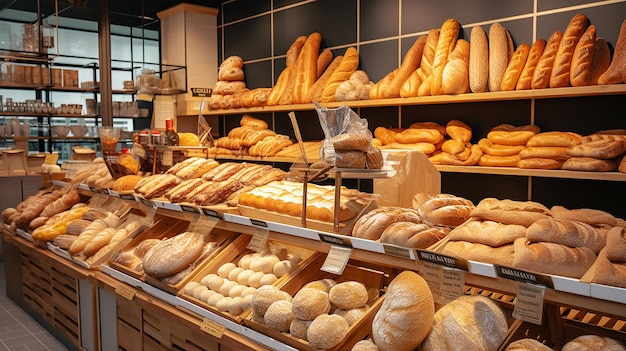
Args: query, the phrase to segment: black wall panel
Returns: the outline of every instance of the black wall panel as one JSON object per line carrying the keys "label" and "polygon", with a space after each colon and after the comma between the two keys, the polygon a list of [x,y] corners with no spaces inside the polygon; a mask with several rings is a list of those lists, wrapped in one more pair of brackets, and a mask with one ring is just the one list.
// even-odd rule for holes
{"label": "black wall panel", "polygon": [[365,41],[379,39],[398,35],[399,31],[399,4],[400,0],[391,0],[382,2],[378,0],[360,0],[360,22],[359,26],[360,34],[360,40]]}
{"label": "black wall panel", "polygon": [[269,14],[261,17],[256,17],[249,20],[235,23],[224,27],[224,57],[235,55],[241,56],[245,60],[253,60],[270,56],[271,54],[271,19]]}

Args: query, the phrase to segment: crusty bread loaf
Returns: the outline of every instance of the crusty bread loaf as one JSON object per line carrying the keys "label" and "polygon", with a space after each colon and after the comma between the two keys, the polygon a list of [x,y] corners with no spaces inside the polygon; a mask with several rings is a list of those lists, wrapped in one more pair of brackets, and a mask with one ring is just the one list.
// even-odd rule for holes
{"label": "crusty bread loaf", "polygon": [[295,85],[293,90],[292,103],[304,103],[308,102],[308,92],[310,88],[315,82],[317,78],[317,60],[322,38],[321,33],[315,32],[309,35],[299,55],[296,66],[296,76]]}
{"label": "crusty bread loaf", "polygon": [[571,20],[563,33],[563,37],[557,50],[556,56],[550,78],[550,82],[549,86],[552,88],[570,86],[570,72],[572,60],[576,46],[581,36],[584,32],[588,25],[588,18],[582,14],[576,14]]}
{"label": "crusty bread loaf", "polygon": [[441,252],[452,257],[456,257],[474,261],[501,265],[508,266],[512,266],[514,251],[513,244],[505,244],[500,246],[494,247],[488,245],[477,243],[473,243],[465,241],[449,241],[441,248]]}
{"label": "crusty bread loaf", "polygon": [[308,37],[303,35],[296,38],[288,50],[286,54],[286,65],[287,67],[296,65],[299,54]]}
{"label": "crusty bread loaf", "polygon": [[469,69],[469,83],[471,91],[475,93],[488,91],[489,58],[489,51],[487,34],[481,26],[476,26],[472,28],[470,36],[470,46]]}
{"label": "crusty bread loaf", "polygon": [[521,159],[540,158],[544,158],[557,160],[562,161],[566,160],[571,157],[567,153],[568,147],[548,146],[537,146],[535,147],[527,147],[520,151],[519,155]]}
{"label": "crusty bread loaf", "polygon": [[504,351],[552,351],[553,349],[534,339],[530,338],[525,338],[523,339],[519,339],[512,342],[508,345]]}
{"label": "crusty bread loaf", "polygon": [[617,84],[625,82],[626,62],[626,20],[624,20],[621,26],[617,41],[614,47],[614,51],[610,66],[608,68],[598,79],[598,84]]}
{"label": "crusty bread loaf", "polygon": [[403,144],[410,144],[424,142],[433,144],[437,144],[443,140],[443,136],[438,130],[434,129],[411,128],[407,128],[401,132],[394,134],[394,141]]}
{"label": "crusty bread loaf", "polygon": [[440,95],[444,94],[442,84],[443,76],[443,72],[448,59],[449,54],[454,50],[460,29],[460,25],[458,21],[452,18],[445,20],[441,27],[433,61],[433,66],[431,86],[431,96]]}
{"label": "crusty bread loaf", "polygon": [[479,295],[463,295],[444,306],[435,313],[432,329],[422,345],[423,351],[474,350],[497,350],[507,334],[508,328],[506,317],[498,304],[487,297]]}
{"label": "crusty bread loaf", "polygon": [[384,94],[385,90],[389,87],[396,74],[399,70],[399,67],[390,72],[373,85],[370,90],[369,95],[370,99],[380,99],[384,98]]}
{"label": "crusty bread loaf", "polygon": [[474,205],[470,200],[457,196],[449,194],[437,194],[433,195],[425,193],[417,193],[412,200],[412,208],[417,210],[423,222],[433,225],[455,227],[465,222],[469,217]]}
{"label": "crusty bread loaf", "polygon": [[422,35],[417,38],[405,55],[401,65],[386,89],[382,93],[382,98],[393,98],[400,97],[400,91],[403,84],[414,71],[416,71],[420,64],[425,46],[427,41],[427,35]]}
{"label": "crusty bread loaf", "polygon": [[484,153],[480,158],[477,164],[481,166],[500,167],[516,167],[521,160],[519,154],[515,155],[505,156],[497,156],[491,155]]}
{"label": "crusty bread loaf", "polygon": [[589,335],[583,335],[575,338],[566,343],[562,348],[561,351],[590,351],[594,350],[613,351],[622,351],[626,350],[623,344],[616,340],[608,337],[597,335],[587,334]]}
{"label": "crusty bread loaf", "polygon": [[483,153],[487,155],[498,156],[511,156],[518,155],[526,147],[523,145],[503,145],[494,143],[490,140],[486,138],[481,138],[477,144],[481,149]]}
{"label": "crusty bread loaf", "polygon": [[521,75],[523,69],[527,61],[528,56],[530,51],[530,45],[523,43],[518,46],[509,63],[504,73],[501,83],[501,87],[500,87],[502,91],[509,91],[514,90]]}
{"label": "crusty bread loaf", "polygon": [[372,240],[378,240],[386,228],[394,222],[404,222],[421,223],[421,219],[417,210],[398,207],[380,207],[367,213],[359,218],[353,227],[352,236]]}
{"label": "crusty bread loaf", "polygon": [[533,44],[530,49],[526,62],[516,85],[516,90],[526,90],[531,89],[532,85],[532,80],[534,72],[546,46],[546,39],[537,39]]}
{"label": "crusty bread loaf", "polygon": [[607,70],[610,65],[611,61],[611,55],[609,46],[605,39],[601,38],[596,38],[594,49],[594,54],[592,59],[590,84],[594,85],[598,84],[599,77]]}
{"label": "crusty bread loaf", "polygon": [[556,30],[549,38],[546,44],[540,59],[533,73],[531,88],[534,89],[541,89],[549,87],[550,79],[551,74],[556,57],[556,54],[563,36],[562,32]]}
{"label": "crusty bread loaf", "polygon": [[601,248],[605,246],[606,240],[602,234],[589,224],[574,220],[548,218],[537,221],[527,228],[526,237],[530,242],[538,242],[545,241],[559,244],[574,248],[579,247],[587,247],[595,253],[599,252]]}
{"label": "crusty bread loaf", "polygon": [[470,44],[465,39],[460,39],[456,41],[455,47],[448,57],[448,60],[444,68],[442,79],[442,89],[444,94],[462,94],[470,91],[469,82],[469,66]]}
{"label": "crusty bread loaf", "polygon": [[594,25],[589,25],[585,31],[581,36],[574,50],[574,53],[572,59],[570,71],[570,84],[573,86],[586,86],[592,84],[591,78],[591,69],[596,41],[596,29]]}
{"label": "crusty bread loaf", "polygon": [[318,55],[317,59],[316,70],[316,81],[320,77],[331,62],[332,62],[333,58],[333,54],[331,50],[329,49],[325,49]]}
{"label": "crusty bread loaf", "polygon": [[574,278],[578,278],[582,277],[592,265],[596,258],[596,254],[591,249],[584,247],[572,248],[564,245],[548,242],[532,242],[525,238],[520,238],[515,240],[514,244],[515,253],[513,261],[513,267],[542,273],[558,275]]}
{"label": "crusty bread loaf", "polygon": [[290,81],[295,74],[295,65],[291,65],[293,66],[288,66],[283,70],[279,76],[268,97],[267,101],[267,105],[270,106],[278,105],[280,101],[281,97],[285,91]]}
{"label": "crusty bread loaf", "polygon": [[570,156],[579,157],[589,157],[601,159],[612,159],[618,157],[626,152],[626,140],[597,140],[583,143],[570,147],[567,152]]}
{"label": "crusty bread loaf", "polygon": [[366,287],[363,283],[356,281],[345,281],[332,286],[328,294],[328,299],[333,306],[345,310],[355,309],[365,307],[369,299],[368,291]]}
{"label": "crusty bread loaf", "polygon": [[203,250],[204,244],[203,238],[200,234],[192,232],[185,232],[162,241],[157,244],[148,251],[141,262],[145,273],[156,278],[161,278],[175,274],[187,267],[199,257]]}
{"label": "crusty bread loaf", "polygon": [[309,90],[308,97],[307,97],[309,101],[318,101],[321,99],[324,87],[330,78],[332,74],[339,66],[344,56],[340,55],[341,56],[336,56]]}
{"label": "crusty bread loaf", "polygon": [[492,247],[497,247],[508,244],[512,244],[517,238],[525,237],[527,228],[521,225],[509,224],[503,224],[498,222],[486,220],[484,221],[476,220],[472,220],[452,230],[449,235],[448,239],[452,241],[463,241],[488,245]]}
{"label": "crusty bread loaf", "polygon": [[322,349],[328,349],[333,347],[340,343],[347,335],[349,328],[348,322],[341,316],[334,314],[322,314],[315,318],[311,323],[307,331],[307,339],[313,348]]}
{"label": "crusty bread loaf", "polygon": [[432,74],[434,58],[435,56],[440,33],[440,29],[436,28],[429,30],[426,43],[424,47],[422,56],[421,61],[419,66],[424,76],[429,76]]}
{"label": "crusty bread loaf", "polygon": [[355,47],[349,47],[344,54],[340,64],[333,72],[324,87],[320,101],[323,102],[327,102],[334,101],[335,93],[339,85],[344,81],[350,78],[353,72],[357,70],[359,63],[359,54]]}
{"label": "crusty bread loaf", "polygon": [[486,220],[490,220],[505,224],[517,224],[526,227],[530,226],[537,220],[551,217],[551,213],[549,209],[540,203],[531,201],[519,201],[507,199],[500,200],[493,198],[483,198],[472,211],[471,216]]}
{"label": "crusty bread loaf", "polygon": [[572,132],[551,131],[549,132],[544,132],[538,133],[529,139],[527,143],[527,147],[568,147],[580,144],[584,138],[580,134]]}
{"label": "crusty bread loaf", "polygon": [[442,239],[450,232],[450,228],[446,227],[429,225],[430,224],[407,222],[394,222],[384,230],[380,238],[380,242],[406,247],[422,249],[426,249],[438,242]]}
{"label": "crusty bread loaf", "polygon": [[565,161],[548,158],[543,158],[535,157],[533,158],[528,158],[522,159],[518,162],[517,167],[523,169],[548,169],[553,170],[560,169]]}
{"label": "crusty bread loaf", "polygon": [[496,91],[500,91],[502,79],[508,65],[509,59],[508,53],[509,49],[508,37],[507,30],[499,23],[493,23],[489,29],[489,72],[488,83],[489,91],[495,92]]}
{"label": "crusty bread loaf", "polygon": [[431,96],[432,94],[431,89],[432,91],[432,84],[434,77],[432,73],[428,76],[424,78],[418,89],[418,96]]}
{"label": "crusty bread loaf", "polygon": [[432,325],[435,312],[434,300],[428,284],[420,275],[412,271],[403,271],[394,278],[387,288],[384,301],[374,317],[372,324],[372,337],[377,347],[382,351],[411,351],[418,347],[427,336]]}
{"label": "crusty bread loaf", "polygon": [[617,169],[617,165],[616,161],[609,159],[599,159],[591,157],[571,157],[562,164],[561,169],[566,170],[580,171],[603,172],[613,171],[613,170]]}
{"label": "crusty bread loaf", "polygon": [[406,98],[410,97],[414,97],[418,96],[418,90],[424,78],[423,69],[419,68],[412,73],[403,84],[400,91],[400,97]]}
{"label": "crusty bread loaf", "polygon": [[618,225],[617,220],[613,215],[601,210],[585,208],[573,209],[568,209],[562,206],[555,205],[550,209],[555,219],[562,220],[573,220],[585,223],[598,227],[608,226],[611,227]]}
{"label": "crusty bread loaf", "polygon": [[495,144],[506,145],[526,145],[529,139],[540,131],[539,127],[535,125],[514,126],[509,124],[501,124],[491,129],[486,138]]}

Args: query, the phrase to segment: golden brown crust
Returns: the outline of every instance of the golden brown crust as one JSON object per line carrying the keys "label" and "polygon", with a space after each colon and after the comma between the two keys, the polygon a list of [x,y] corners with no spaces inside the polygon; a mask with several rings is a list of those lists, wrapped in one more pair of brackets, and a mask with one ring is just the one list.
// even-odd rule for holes
{"label": "golden brown crust", "polygon": [[320,33],[316,32],[310,34],[301,50],[296,66],[296,74],[295,85],[293,89],[292,103],[304,103],[308,102],[308,92],[310,88],[315,82],[317,78],[317,60],[322,37]]}
{"label": "golden brown crust", "polygon": [[470,46],[469,69],[469,82],[471,91],[475,93],[488,91],[489,56],[488,41],[487,35],[484,29],[480,26],[476,26],[472,28],[470,36]]}
{"label": "golden brown crust", "polygon": [[419,67],[427,40],[427,36],[423,35],[418,37],[406,53],[402,63],[398,70],[391,81],[388,88],[387,87],[383,92],[382,98],[393,98],[400,97],[400,91],[403,84],[414,71]]}
{"label": "golden brown crust", "polygon": [[575,49],[578,42],[588,25],[588,18],[582,14],[577,14],[572,18],[564,32],[557,51],[552,72],[551,73],[549,86],[552,88],[570,86],[570,71]]}
{"label": "golden brown crust", "polygon": [[598,84],[618,84],[626,81],[624,72],[626,72],[626,19],[622,23],[616,44],[615,44],[613,57],[610,65],[606,71],[598,78]]}
{"label": "golden brown crust", "polygon": [[339,85],[344,81],[349,79],[352,74],[357,70],[359,63],[359,54],[355,47],[349,47],[344,54],[339,66],[334,70],[324,87],[320,101],[323,102],[327,102],[334,101],[335,93]]}
{"label": "golden brown crust", "polygon": [[446,20],[441,27],[433,61],[431,88],[430,94],[434,96],[444,94],[443,87],[442,88],[443,72],[449,55],[454,49],[460,29],[459,21],[451,18]]}
{"label": "golden brown crust", "polygon": [[318,101],[322,98],[323,89],[333,73],[339,66],[344,56],[336,56],[309,90],[308,99],[311,101]]}
{"label": "golden brown crust", "polygon": [[531,87],[533,89],[541,89],[549,87],[550,79],[551,74],[556,57],[556,54],[563,36],[562,32],[556,30],[549,38],[543,51],[533,75]]}
{"label": "golden brown crust", "polygon": [[596,29],[594,25],[590,25],[582,35],[576,45],[572,59],[570,71],[570,82],[572,86],[586,86],[592,84],[591,69],[593,59],[596,40]]}
{"label": "golden brown crust", "polygon": [[316,72],[316,81],[320,77],[331,62],[332,62],[333,58],[333,54],[331,50],[329,49],[325,49],[318,55],[317,59]]}
{"label": "golden brown crust", "polygon": [[509,61],[509,42],[508,31],[499,23],[493,23],[489,29],[489,74],[488,81],[489,91],[500,91],[501,83]]}
{"label": "golden brown crust", "polygon": [[504,73],[503,78],[501,82],[501,91],[509,91],[514,90],[521,75],[523,69],[525,65],[530,52],[530,46],[524,43],[519,45],[512,57]]}
{"label": "golden brown crust", "polygon": [[532,80],[534,72],[546,46],[546,39],[537,39],[533,44],[530,49],[527,59],[521,74],[516,85],[516,90],[526,90],[531,89],[532,85]]}
{"label": "golden brown crust", "polygon": [[444,68],[442,79],[442,87],[444,94],[462,94],[470,91],[468,74],[469,70],[470,43],[463,39],[458,39],[453,50],[448,56],[448,60]]}
{"label": "golden brown crust", "polygon": [[610,65],[611,61],[611,55],[609,47],[607,42],[602,38],[597,38],[595,44],[594,50],[594,54],[592,59],[590,84],[594,85],[598,84],[599,77],[607,70]]}

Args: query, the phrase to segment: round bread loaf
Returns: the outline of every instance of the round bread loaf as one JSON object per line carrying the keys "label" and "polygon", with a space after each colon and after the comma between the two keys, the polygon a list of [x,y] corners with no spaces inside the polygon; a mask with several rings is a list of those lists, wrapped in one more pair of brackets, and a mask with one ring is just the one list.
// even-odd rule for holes
{"label": "round bread loaf", "polygon": [[276,263],[273,268],[273,274],[277,277],[279,278],[285,275],[291,271],[293,266],[296,266],[289,260],[283,260]]}
{"label": "round bread loaf", "polygon": [[312,320],[318,316],[329,312],[331,307],[329,299],[329,294],[321,290],[313,288],[302,288],[294,295],[292,303],[292,311],[296,318],[303,320]]}
{"label": "round bread loaf", "polygon": [[351,350],[352,351],[377,351],[379,350],[375,343],[370,339],[365,339],[367,340],[362,340],[356,343]]}
{"label": "round bread loaf", "polygon": [[366,288],[362,283],[354,281],[346,281],[333,286],[330,290],[328,296],[329,301],[335,306],[345,310],[363,307],[368,302],[368,292]]}
{"label": "round bread loaf", "polygon": [[370,139],[365,135],[356,134],[352,133],[343,133],[345,134],[340,134],[332,138],[331,140],[336,151],[337,150],[352,150],[364,152],[367,152],[370,147]]}
{"label": "round bread loaf", "polygon": [[321,314],[312,321],[307,331],[307,338],[309,343],[314,347],[321,349],[326,349],[334,347],[342,341],[346,336],[349,329],[349,326],[347,322],[343,317],[336,315]]}
{"label": "round bread loaf", "polygon": [[366,157],[365,153],[360,151],[346,150],[336,150],[336,167],[339,168],[365,169],[366,163]]}
{"label": "round bread loaf", "polygon": [[414,197],[412,203],[412,207],[417,210],[423,222],[435,225],[455,227],[466,221],[470,216],[471,211],[474,209],[474,205],[470,200],[450,194],[437,194],[433,195],[424,193],[417,193]]}
{"label": "round bread loaf", "polygon": [[289,332],[291,336],[297,338],[305,340],[308,340],[307,336],[307,332],[309,327],[311,323],[311,321],[300,320],[294,318],[291,323],[290,325]]}
{"label": "round bread loaf", "polygon": [[469,350],[497,350],[507,334],[508,328],[506,318],[498,304],[486,297],[478,295],[474,296],[464,295],[444,306],[435,313],[431,330],[422,345],[424,351]]}
{"label": "round bread loaf", "polygon": [[257,289],[254,294],[251,301],[251,307],[253,312],[257,315],[263,317],[265,313],[271,304],[277,301],[281,300],[285,300],[291,302],[292,298],[287,292],[283,291],[272,285],[266,285]]}
{"label": "round bread loaf", "polygon": [[368,169],[380,169],[384,166],[384,161],[383,156],[381,150],[377,147],[371,147],[366,153],[366,165]]}
{"label": "round bread loaf", "polygon": [[590,351],[594,350],[613,351],[622,351],[626,350],[623,344],[618,341],[614,339],[597,335],[582,335],[572,340],[567,343],[562,347],[561,351]]}
{"label": "round bread loaf", "polygon": [[366,304],[366,306],[359,308],[355,308],[347,310],[342,309],[338,308],[333,311],[333,314],[336,314],[342,316],[347,321],[350,326],[360,319],[360,318],[364,316],[367,310],[368,306]]}
{"label": "round bread loaf", "polygon": [[268,308],[264,316],[265,323],[269,328],[283,332],[289,331],[292,321],[295,317],[292,311],[292,303],[288,301],[284,300],[280,300],[271,304]]}
{"label": "round bread loaf", "polygon": [[379,310],[374,317],[372,324],[372,335],[375,343],[381,351],[410,351],[415,349],[426,337],[433,321],[434,309],[434,300],[429,286],[421,276],[412,271],[403,271],[394,278],[389,285],[383,302]]}
{"label": "round bread loaf", "polygon": [[327,293],[329,293],[330,289],[338,283],[331,279],[321,279],[319,280],[313,281],[306,284],[301,288],[313,288],[321,290]]}
{"label": "round bread loaf", "polygon": [[393,223],[398,222],[404,222],[421,223],[421,219],[417,210],[406,208],[389,206],[391,207],[380,207],[369,212],[359,218],[353,227],[352,236],[372,240],[378,240],[386,228]]}
{"label": "round bread loaf", "polygon": [[142,260],[142,265],[145,273],[156,278],[161,278],[175,274],[187,267],[197,259],[203,251],[204,243],[202,236],[200,234],[192,232],[185,232],[160,242],[151,248]]}
{"label": "round bread loaf", "polygon": [[512,342],[506,347],[505,351],[552,351],[552,348],[549,347],[534,339],[528,338],[523,338],[525,339],[520,339]]}

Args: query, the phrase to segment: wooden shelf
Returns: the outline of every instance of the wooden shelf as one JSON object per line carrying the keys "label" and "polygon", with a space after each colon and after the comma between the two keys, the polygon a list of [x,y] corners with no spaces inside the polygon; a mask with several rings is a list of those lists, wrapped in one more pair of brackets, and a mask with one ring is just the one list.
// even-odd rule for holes
{"label": "wooden shelf", "polygon": [[489,174],[494,175],[506,175],[519,176],[540,177],[577,179],[611,181],[626,181],[626,174],[618,172],[590,172],[563,170],[524,169],[512,167],[499,167],[477,166],[461,166],[439,165],[434,165],[440,172],[453,173]]}
{"label": "wooden shelf", "polygon": [[[579,87],[551,88],[544,89],[500,92],[470,93],[455,95],[447,95],[405,98],[366,100],[323,103],[326,108],[334,108],[345,105],[355,108],[393,107],[400,106],[459,103],[476,102],[485,102],[511,100],[544,99],[604,95],[615,95],[626,94],[626,84],[617,84],[613,85],[602,85]],[[289,112],[293,111],[314,110],[314,104],[293,104],[289,105],[266,106],[234,109],[210,110],[202,115],[229,115],[249,113]]]}

